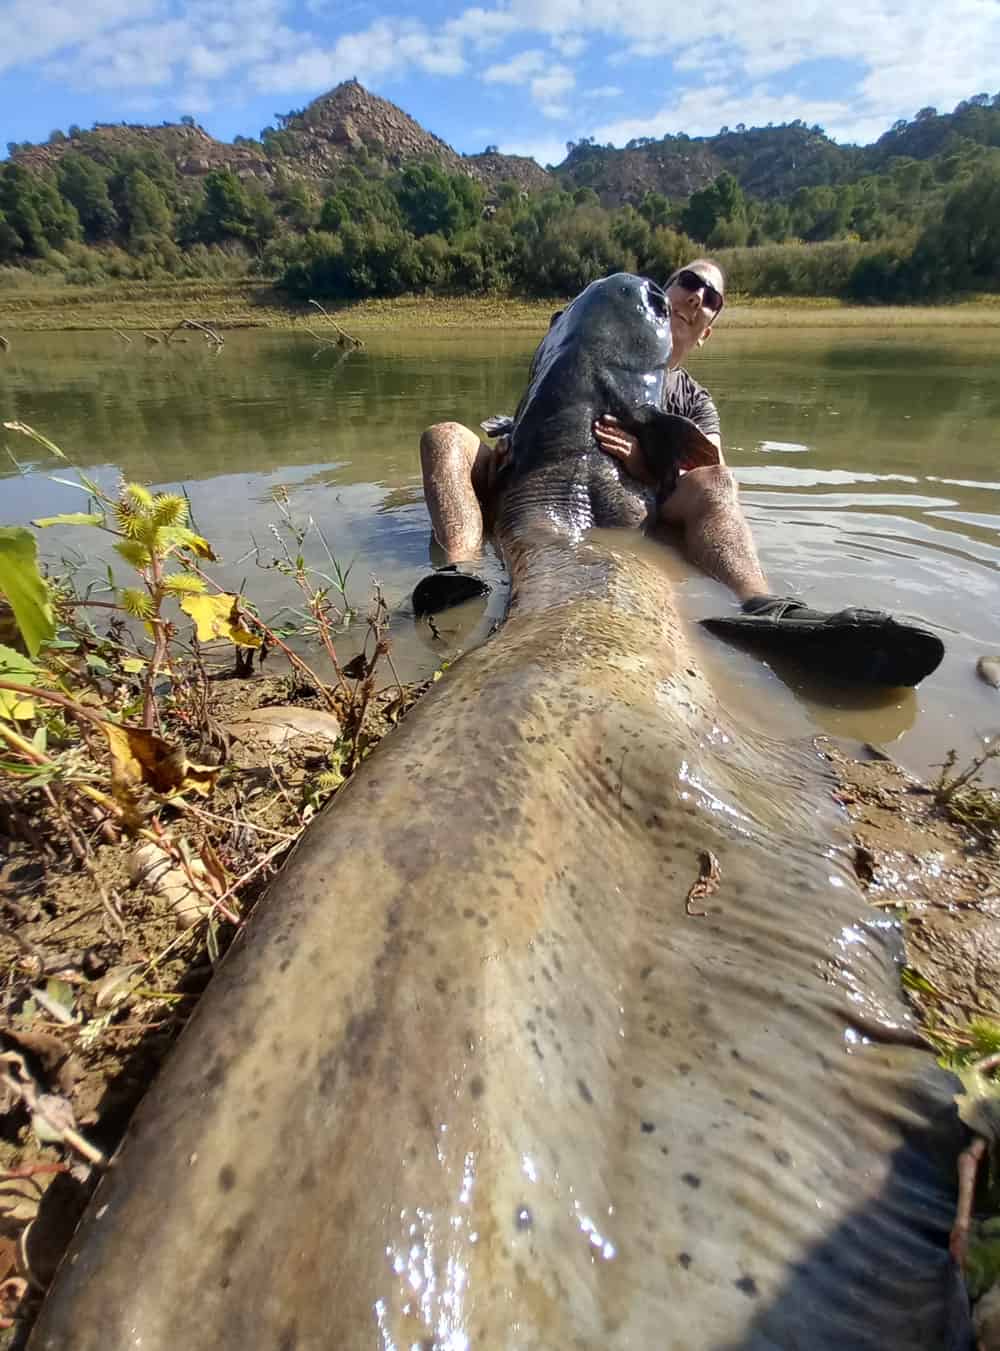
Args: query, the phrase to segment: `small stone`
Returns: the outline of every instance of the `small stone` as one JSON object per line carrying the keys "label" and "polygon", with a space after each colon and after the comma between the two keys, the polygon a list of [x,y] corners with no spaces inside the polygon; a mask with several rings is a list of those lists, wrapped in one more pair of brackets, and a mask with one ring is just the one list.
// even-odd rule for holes
{"label": "small stone", "polygon": [[1000,689],[1000,656],[996,655],[980,656],[977,662],[976,667],[977,673],[983,681],[995,688]]}

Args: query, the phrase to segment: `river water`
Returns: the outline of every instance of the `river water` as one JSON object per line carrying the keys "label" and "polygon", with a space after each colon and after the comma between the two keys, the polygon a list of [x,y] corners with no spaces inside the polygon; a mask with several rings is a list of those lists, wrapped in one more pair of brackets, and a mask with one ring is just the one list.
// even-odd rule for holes
{"label": "river water", "polygon": [[[1000,730],[1000,694],[976,677],[976,658],[1000,652],[1000,387],[995,330],[949,329],[944,317],[936,330],[721,330],[690,365],[721,407],[725,443],[773,590],[822,607],[863,606],[917,615],[940,633],[948,649],[943,665],[915,693],[849,691],[771,667],[695,631],[695,640],[729,706],[749,721],[796,736],[819,732],[881,744],[904,765],[924,775],[954,747],[965,760]],[[376,336],[362,352],[317,351],[307,335],[232,332],[217,353],[199,338],[165,348],[108,334],[16,335],[0,366],[0,415],[29,423],[60,445],[76,465],[111,489],[121,475],[160,487],[184,485],[200,529],[223,559],[214,572],[231,589],[244,585],[263,613],[295,623],[299,594],[272,562],[280,553],[274,527],[290,542],[279,501],[306,535],[301,551],[312,565],[333,576],[327,550],[348,573],[347,598],[363,613],[376,575],[393,610],[394,651],[405,679],[427,674],[455,649],[479,641],[503,609],[504,587],[498,562],[488,563],[499,585],[485,614],[473,606],[441,618],[439,639],[405,612],[408,594],[430,563],[430,533],[421,491],[417,445],[421,428],[447,416],[469,423],[516,406],[537,334],[469,331]],[[7,433],[0,518],[7,525],[85,507],[85,494],[62,482],[73,474],[20,437]],[[43,553],[56,568],[71,566],[82,580],[102,577],[109,552],[96,531],[62,528],[42,532]],[[671,563],[683,611],[693,620],[731,607],[726,591],[677,560]],[[354,622],[340,640],[345,660],[359,647],[360,625]]]}

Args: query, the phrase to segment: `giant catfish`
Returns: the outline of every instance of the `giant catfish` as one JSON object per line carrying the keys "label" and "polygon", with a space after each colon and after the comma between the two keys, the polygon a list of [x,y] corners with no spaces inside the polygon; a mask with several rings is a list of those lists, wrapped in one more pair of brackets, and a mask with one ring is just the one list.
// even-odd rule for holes
{"label": "giant catfish", "polygon": [[515,425],[496,528],[514,590],[502,630],[452,668],[316,819],[232,949],[134,1121],[66,1256],[33,1335],[33,1351],[547,1351],[663,1348],[667,1351],[935,1351],[969,1346],[967,1307],[947,1250],[957,1132],[949,1082],[920,1044],[901,994],[894,929],[865,906],[845,851],[843,822],[817,751],[739,727],[720,704],[691,651],[662,562],[664,551],[634,530],[588,530],[640,523],[653,501],[595,447],[591,419],[607,410],[640,427],[664,478],[692,446],[652,412],[670,355],[669,315],[661,290],[622,274],[593,284],[559,317],[540,347]]}

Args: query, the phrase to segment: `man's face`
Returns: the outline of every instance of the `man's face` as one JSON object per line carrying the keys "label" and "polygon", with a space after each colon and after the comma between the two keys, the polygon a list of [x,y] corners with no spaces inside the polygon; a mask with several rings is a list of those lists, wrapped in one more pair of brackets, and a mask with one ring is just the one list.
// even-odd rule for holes
{"label": "man's face", "polygon": [[719,269],[710,264],[702,263],[693,268],[683,268],[671,282],[666,292],[671,308],[671,329],[673,348],[671,366],[679,365],[687,355],[707,339],[717,312],[707,301],[704,289],[683,284],[693,280],[695,276],[705,282],[721,296],[723,292],[723,279]]}

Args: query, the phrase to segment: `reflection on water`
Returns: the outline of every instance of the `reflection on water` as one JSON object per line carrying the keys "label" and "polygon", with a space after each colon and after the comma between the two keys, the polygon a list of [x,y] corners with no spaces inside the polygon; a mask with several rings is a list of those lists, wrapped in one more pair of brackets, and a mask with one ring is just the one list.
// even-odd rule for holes
{"label": "reflection on water", "polygon": [[[1000,508],[996,470],[1000,442],[1000,388],[990,332],[918,332],[780,333],[721,331],[691,367],[720,403],[727,447],[773,588],[827,608],[852,604],[917,614],[941,632],[949,649],[945,663],[914,695],[833,691],[700,636],[696,641],[727,699],[764,724],[800,734],[815,729],[892,744],[893,753],[919,772],[940,761],[951,745],[967,756],[988,734],[1000,732],[1000,697],[974,674],[976,657],[1000,650]],[[0,370],[0,414],[38,426],[109,488],[120,474],[158,485],[185,484],[200,527],[225,559],[219,578],[232,588],[244,583],[267,612],[297,605],[297,595],[274,567],[275,490],[286,487],[296,520],[318,522],[340,563],[352,563],[347,592],[363,608],[372,572],[380,578],[391,606],[401,606],[429,560],[429,530],[420,488],[417,442],[422,427],[447,416],[475,425],[486,415],[515,408],[536,337],[525,333],[385,335],[360,353],[316,352],[304,336],[236,332],[218,355],[196,340],[172,348],[124,346],[112,335],[18,335]],[[408,674],[426,673],[448,649],[478,641],[505,603],[501,587],[484,618],[474,607],[446,616],[440,643],[399,613],[394,625],[397,653]],[[4,478],[2,519],[15,522],[83,507],[82,493],[48,477],[65,467],[38,462],[31,473]],[[732,603],[721,587],[678,566],[684,611],[695,619]],[[50,531],[46,552],[93,571],[94,534]],[[323,545],[314,531],[305,542],[310,562],[330,570]],[[23,461],[33,453],[27,442],[8,437],[8,448]]]}

